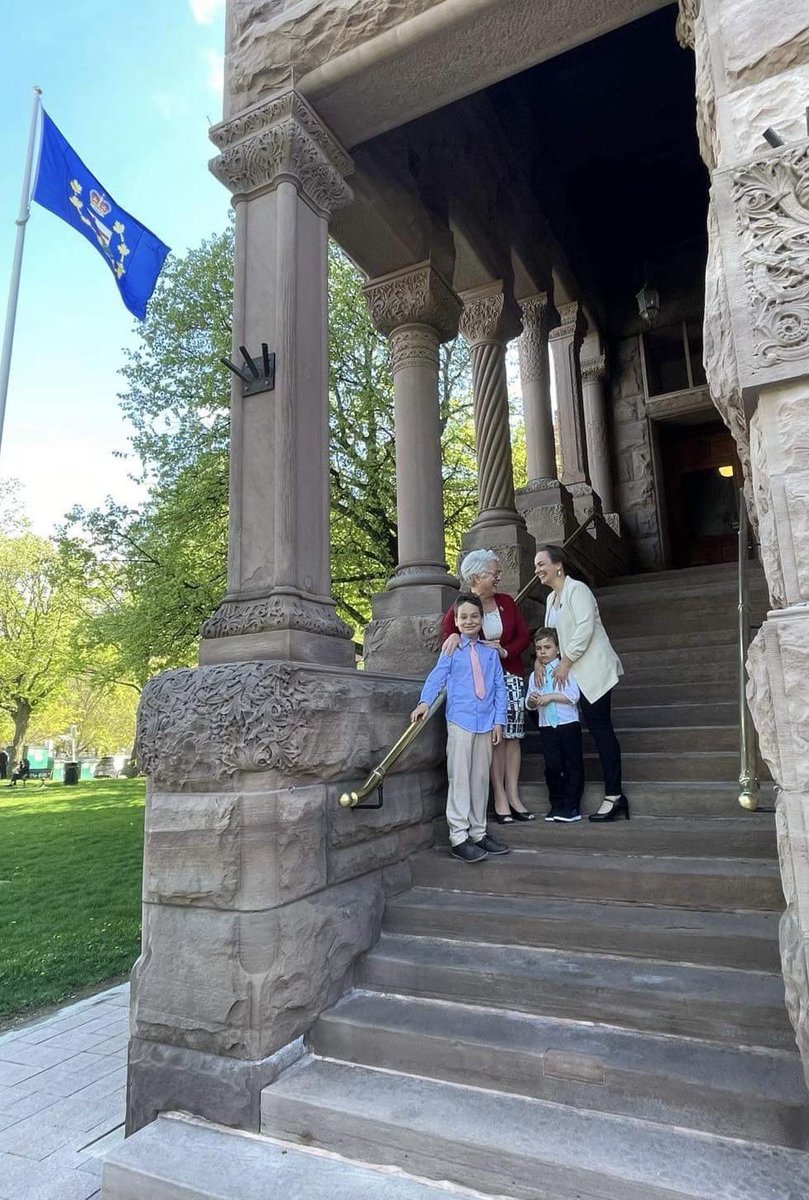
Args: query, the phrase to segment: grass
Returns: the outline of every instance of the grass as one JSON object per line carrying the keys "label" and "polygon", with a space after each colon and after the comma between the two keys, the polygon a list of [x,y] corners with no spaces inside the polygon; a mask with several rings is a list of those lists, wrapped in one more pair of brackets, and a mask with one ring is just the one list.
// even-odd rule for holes
{"label": "grass", "polygon": [[127,973],[140,951],[140,904],[145,784],[144,780],[96,780],[69,787],[56,783],[10,790],[0,785],[0,1023],[40,1008],[59,1003],[75,993]]}

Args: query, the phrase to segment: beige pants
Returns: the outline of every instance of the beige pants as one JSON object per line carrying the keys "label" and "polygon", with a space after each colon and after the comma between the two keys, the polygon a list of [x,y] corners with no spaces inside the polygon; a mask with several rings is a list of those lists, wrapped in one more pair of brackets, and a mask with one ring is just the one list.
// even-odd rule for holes
{"label": "beige pants", "polygon": [[449,782],[446,813],[450,834],[450,843],[454,846],[461,844],[468,838],[478,842],[486,833],[486,814],[489,790],[489,776],[492,753],[491,731],[484,733],[474,733],[448,721],[447,760]]}

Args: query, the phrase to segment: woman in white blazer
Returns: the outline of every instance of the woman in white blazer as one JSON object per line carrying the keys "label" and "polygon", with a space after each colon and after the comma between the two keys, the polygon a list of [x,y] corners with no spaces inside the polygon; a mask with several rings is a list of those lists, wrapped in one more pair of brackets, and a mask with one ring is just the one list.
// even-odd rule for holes
{"label": "woman in white blazer", "polygon": [[621,749],[611,719],[611,694],[624,669],[602,625],[595,596],[584,582],[570,576],[568,557],[559,546],[547,545],[538,548],[535,560],[535,572],[541,583],[551,589],[546,606],[545,625],[556,629],[562,658],[553,676],[561,684],[571,675],[581,691],[581,714],[594,740],[601,762],[605,788],[605,799],[598,811],[588,818],[594,822],[612,821],[620,817],[629,818],[629,803],[622,790]]}

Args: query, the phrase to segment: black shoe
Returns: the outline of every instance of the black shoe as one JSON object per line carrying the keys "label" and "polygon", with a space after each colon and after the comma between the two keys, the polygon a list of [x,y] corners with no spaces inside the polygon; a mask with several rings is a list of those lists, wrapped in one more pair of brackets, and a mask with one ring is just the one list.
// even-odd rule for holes
{"label": "black shoe", "polygon": [[499,814],[496,809],[493,809],[492,814],[492,818],[499,824],[504,824],[513,823],[514,819],[510,812],[507,814]]}
{"label": "black shoe", "polygon": [[483,850],[488,854],[493,855],[502,855],[510,852],[510,847],[487,834],[483,838],[476,842],[470,842],[473,846]]}
{"label": "black shoe", "polygon": [[623,816],[626,820],[630,819],[629,803],[627,797],[622,793],[617,800],[610,801],[611,807],[607,812],[601,813],[597,812],[589,815],[589,820],[594,823],[614,821]]}
{"label": "black shoe", "polygon": [[488,851],[484,848],[482,844],[476,844],[468,839],[466,841],[455,846],[452,846],[450,852],[452,857],[459,859],[467,863],[473,863],[484,860],[488,855]]}
{"label": "black shoe", "polygon": [[552,823],[560,810],[556,806],[551,806],[548,810],[544,818],[544,822]]}
{"label": "black shoe", "polygon": [[578,809],[568,808],[563,808],[557,812],[553,818],[555,822],[570,823],[581,821],[582,817]]}
{"label": "black shoe", "polygon": [[526,810],[527,811],[521,811],[516,809],[510,805],[510,811],[513,819],[517,821],[526,822],[535,820],[535,814]]}

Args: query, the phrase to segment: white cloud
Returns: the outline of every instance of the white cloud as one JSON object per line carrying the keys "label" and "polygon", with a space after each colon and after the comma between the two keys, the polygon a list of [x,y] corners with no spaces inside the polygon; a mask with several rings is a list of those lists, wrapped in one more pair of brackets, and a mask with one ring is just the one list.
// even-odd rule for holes
{"label": "white cloud", "polygon": [[208,66],[208,72],[207,83],[210,90],[216,94],[221,96],[224,88],[224,55],[218,51],[213,49],[206,50],[205,58]]}
{"label": "white cloud", "polygon": [[199,24],[212,24],[219,12],[224,10],[225,6],[225,0],[189,0],[190,8],[195,21]]}

